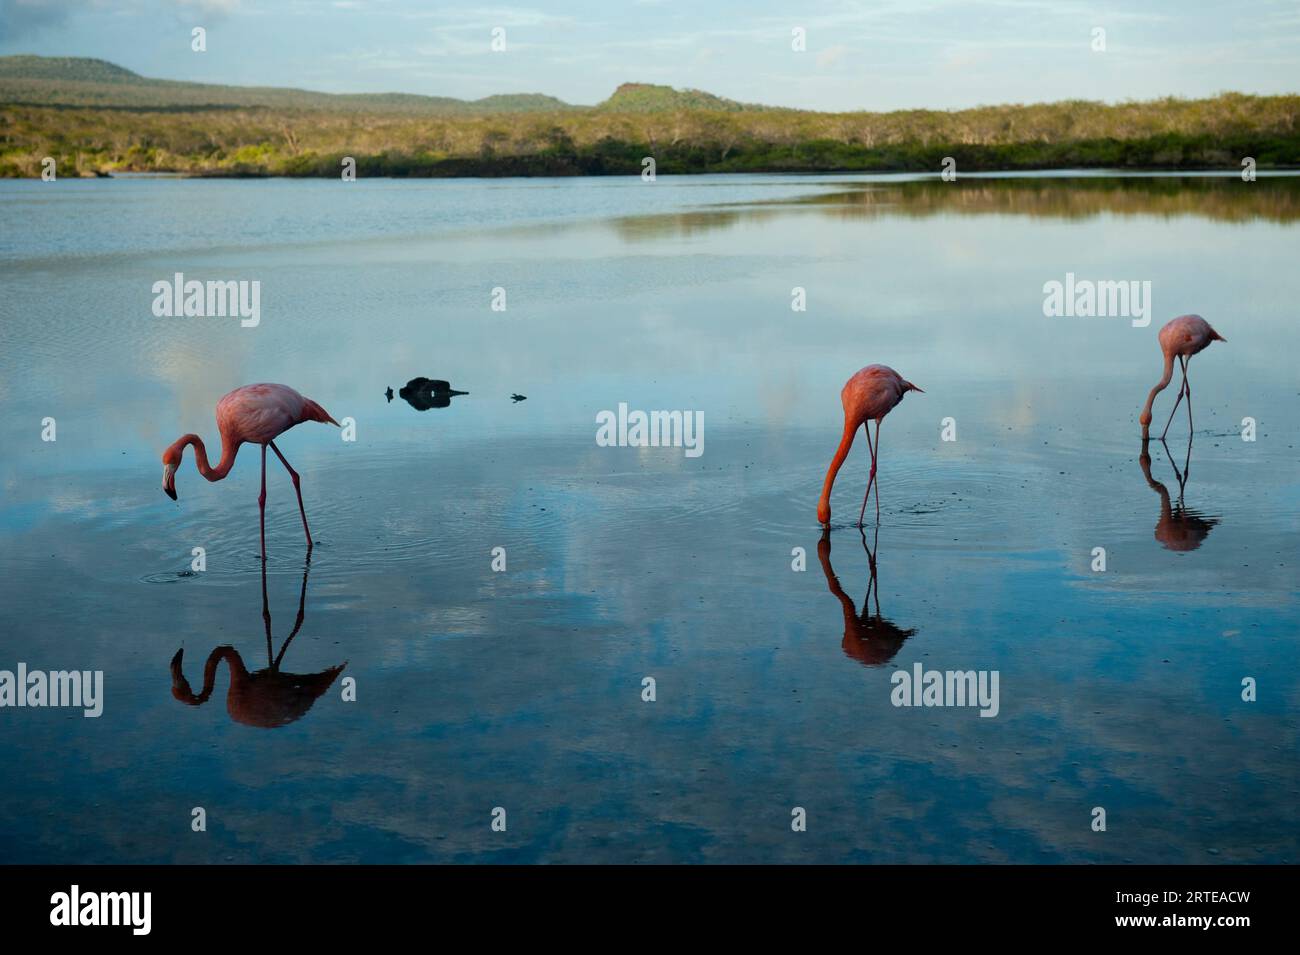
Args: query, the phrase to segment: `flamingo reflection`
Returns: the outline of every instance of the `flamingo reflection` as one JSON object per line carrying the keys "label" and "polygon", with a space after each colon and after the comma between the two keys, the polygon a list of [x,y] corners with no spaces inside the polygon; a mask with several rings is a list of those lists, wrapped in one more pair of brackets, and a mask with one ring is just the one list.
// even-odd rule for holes
{"label": "flamingo reflection", "polygon": [[318,673],[301,675],[281,671],[280,666],[286,650],[303,625],[305,613],[305,600],[310,561],[304,567],[298,612],[294,627],[274,658],[266,573],[266,563],[262,561],[262,614],[265,628],[268,668],[249,673],[239,652],[229,645],[219,646],[212,651],[205,664],[202,691],[196,696],[182,671],[183,648],[178,650],[171,662],[172,693],[175,698],[191,706],[198,706],[206,702],[213,692],[218,665],[224,660],[231,676],[227,697],[227,710],[233,720],[246,725],[267,728],[279,727],[300,719],[335,681],[347,662]]}
{"label": "flamingo reflection", "polygon": [[[870,579],[862,613],[858,613],[854,602],[843,590],[830,562],[831,545],[829,528],[824,530],[817,549],[819,559],[830,591],[841,603],[845,627],[842,645],[844,653],[865,666],[879,666],[891,661],[907,639],[916,633],[916,629],[902,629],[881,615],[878,595],[877,566],[876,554],[879,530],[877,526],[871,547],[867,545],[865,531],[859,528],[864,550],[868,556]],[[874,613],[871,612],[874,599]]]}
{"label": "flamingo reflection", "polygon": [[1184,503],[1185,488],[1190,476],[1191,441],[1189,440],[1184,467],[1180,472],[1166,442],[1161,439],[1178,483],[1179,491],[1176,503],[1172,503],[1170,494],[1164,483],[1154,479],[1151,470],[1151,458],[1148,452],[1148,442],[1143,442],[1139,462],[1144,476],[1149,486],[1159,494],[1161,499],[1161,513],[1154,532],[1155,537],[1166,548],[1174,551],[1185,552],[1197,549],[1205,539],[1212,528],[1220,522],[1218,518],[1206,516],[1186,507]]}

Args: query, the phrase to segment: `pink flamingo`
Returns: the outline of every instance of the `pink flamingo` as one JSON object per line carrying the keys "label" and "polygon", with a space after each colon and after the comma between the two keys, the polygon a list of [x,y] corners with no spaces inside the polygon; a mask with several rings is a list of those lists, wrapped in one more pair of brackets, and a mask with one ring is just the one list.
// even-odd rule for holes
{"label": "pink flamingo", "polygon": [[254,443],[262,446],[261,491],[258,501],[261,514],[261,547],[263,560],[265,552],[266,448],[271,448],[290,474],[297,496],[309,553],[313,546],[300,490],[300,477],[275,445],[273,439],[306,420],[339,425],[320,405],[287,386],[263,383],[243,386],[225,395],[216,405],[216,418],[222,442],[222,457],[215,469],[210,465],[203,441],[194,433],[183,435],[164,451],[162,488],[169,497],[176,501],[175,473],[182,460],[184,447],[194,444],[196,464],[201,475],[211,482],[222,480],[230,471],[241,443]]}
{"label": "pink flamingo", "polygon": [[1149,428],[1152,418],[1152,406],[1156,397],[1171,381],[1175,356],[1179,359],[1183,375],[1180,390],[1161,438],[1165,437],[1179,403],[1185,395],[1188,401],[1189,433],[1192,427],[1192,417],[1189,386],[1187,376],[1187,366],[1191,357],[1208,347],[1215,340],[1227,342],[1201,316],[1190,314],[1173,319],[1161,328],[1158,338],[1164,357],[1163,378],[1151,389],[1140,418],[1143,441],[1149,440]]}
{"label": "pink flamingo", "polygon": [[[828,525],[831,517],[830,496],[835,478],[850,450],[857,428],[861,425],[866,433],[872,458],[869,480],[858,524],[862,525],[867,500],[875,483],[880,436],[880,424],[884,416],[899,404],[908,391],[924,392],[887,366],[875,364],[861,369],[848,380],[842,390],[841,395],[845,418],[843,436],[827,473],[817,509],[818,519],[823,525]],[[872,443],[869,423],[873,419],[876,423],[876,442]],[[879,522],[879,501],[877,488],[876,502],[877,522]]]}

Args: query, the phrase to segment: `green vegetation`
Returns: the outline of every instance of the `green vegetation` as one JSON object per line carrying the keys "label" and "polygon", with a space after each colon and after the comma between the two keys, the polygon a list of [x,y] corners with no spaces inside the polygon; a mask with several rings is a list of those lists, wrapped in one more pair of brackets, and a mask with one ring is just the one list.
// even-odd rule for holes
{"label": "green vegetation", "polygon": [[627,83],[597,107],[575,107],[538,94],[490,97],[475,102],[402,94],[338,95],[283,89],[217,86],[146,79],[99,60],[0,56],[0,176],[37,176],[43,156],[55,157],[64,175],[119,171],[180,173],[211,176],[339,176],[343,156],[355,157],[360,176],[490,176],[638,174],[644,157],[653,156],[659,173],[735,172],[937,171],[944,156],[955,157],[960,171],[1072,168],[1239,169],[1242,157],[1254,156],[1260,168],[1300,166],[1300,96],[1223,95],[1203,100],[1168,99],[1112,105],[1081,101],[940,111],[822,113],[750,106],[695,91]]}

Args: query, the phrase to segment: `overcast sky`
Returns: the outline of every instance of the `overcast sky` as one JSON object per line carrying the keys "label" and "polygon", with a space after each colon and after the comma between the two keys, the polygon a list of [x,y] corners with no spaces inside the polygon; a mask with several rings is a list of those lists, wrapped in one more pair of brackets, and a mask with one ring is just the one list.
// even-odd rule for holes
{"label": "overcast sky", "polygon": [[[767,0],[522,0],[519,6],[411,0],[0,0],[0,52],[100,57],[152,77],[235,84],[291,86],[337,92],[399,91],[472,98],[507,92],[543,92],[576,103],[598,103],[623,81],[641,81],[702,89],[742,101],[824,110],[934,108],[1081,98],[1114,101],[1172,95],[1195,97],[1227,90],[1267,93],[1300,91],[1300,0],[1116,0],[875,0],[802,3]],[[195,25],[207,28],[207,52],[191,52],[190,31]],[[505,28],[506,51],[491,51],[492,28]],[[806,30],[806,52],[792,51],[792,29]],[[1094,28],[1105,29],[1105,52],[1093,51]]]}

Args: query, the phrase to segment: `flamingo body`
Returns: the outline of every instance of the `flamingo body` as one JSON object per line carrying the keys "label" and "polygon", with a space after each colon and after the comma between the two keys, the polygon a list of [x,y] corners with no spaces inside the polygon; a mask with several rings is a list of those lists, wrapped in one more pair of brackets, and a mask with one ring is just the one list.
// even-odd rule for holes
{"label": "flamingo body", "polygon": [[321,407],[292,388],[284,385],[263,383],[243,386],[232,391],[220,399],[216,407],[216,419],[224,447],[227,442],[265,445],[296,425],[309,421],[318,421],[337,424]]}
{"label": "flamingo body", "polygon": [[1213,340],[1223,340],[1213,328],[1199,315],[1189,314],[1174,319],[1163,326],[1158,334],[1158,340],[1164,353],[1185,357],[1190,357],[1205,349]]}
{"label": "flamingo body", "polygon": [[841,400],[845,415],[846,426],[851,419],[857,426],[871,420],[880,420],[900,403],[907,391],[917,389],[890,367],[880,364],[872,364],[861,369],[848,379],[841,391]]}
{"label": "flamingo body", "polygon": [[195,434],[185,434],[163,452],[163,491],[176,501],[175,475],[187,446],[194,445],[196,465],[201,475],[211,483],[224,479],[232,468],[240,446],[246,442],[262,446],[262,490],[258,500],[262,515],[262,555],[265,559],[264,526],[265,500],[265,454],[268,446],[275,452],[290,475],[296,490],[309,552],[313,546],[302,502],[299,474],[291,467],[274,443],[273,439],[306,420],[339,425],[319,404],[286,385],[260,383],[237,388],[220,399],[216,408],[216,419],[222,443],[221,459],[215,468],[211,466],[202,438]]}
{"label": "flamingo body", "polygon": [[[922,391],[891,368],[881,364],[872,364],[861,369],[848,379],[841,392],[841,399],[844,411],[844,428],[840,445],[828,470],[818,505],[818,520],[824,525],[829,523],[831,513],[829,500],[835,478],[849,451],[858,427],[866,427],[867,422],[874,420],[877,425],[877,444],[872,444],[869,429],[866,434],[872,450],[872,463],[867,492],[868,498],[875,479],[880,421],[899,404],[908,391]],[[864,496],[863,513],[866,501]],[[879,509],[877,498],[877,517]]]}

